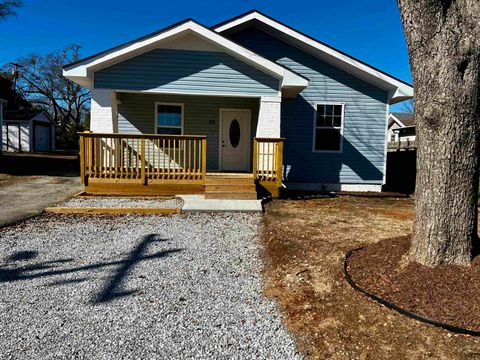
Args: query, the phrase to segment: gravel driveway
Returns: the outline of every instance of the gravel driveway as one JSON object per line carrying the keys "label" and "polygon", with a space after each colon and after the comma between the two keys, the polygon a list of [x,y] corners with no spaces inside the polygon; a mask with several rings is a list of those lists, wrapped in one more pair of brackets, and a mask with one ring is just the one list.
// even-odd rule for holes
{"label": "gravel driveway", "polygon": [[124,216],[73,216],[43,215],[20,224],[0,230],[0,358],[5,359],[15,358],[158,359],[300,359],[290,336],[281,324],[275,305],[261,295],[261,263],[256,236],[262,215],[238,214],[196,214],[166,217],[130,215]]}

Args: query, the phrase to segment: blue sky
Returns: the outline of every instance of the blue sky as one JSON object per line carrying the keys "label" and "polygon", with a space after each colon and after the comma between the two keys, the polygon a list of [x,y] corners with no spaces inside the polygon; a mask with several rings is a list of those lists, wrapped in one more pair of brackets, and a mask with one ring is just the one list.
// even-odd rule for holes
{"label": "blue sky", "polygon": [[70,44],[82,45],[82,55],[87,56],[143,35],[189,17],[209,26],[254,8],[259,10],[289,25],[405,81],[411,82],[406,46],[397,6],[395,0],[339,0],[335,1],[319,0],[216,0],[176,0],[172,1],[148,0],[123,1],[119,0],[24,0],[24,7],[18,10],[18,18],[11,18],[0,24],[0,35],[2,39],[0,50],[0,66],[23,56],[33,53],[43,54]]}

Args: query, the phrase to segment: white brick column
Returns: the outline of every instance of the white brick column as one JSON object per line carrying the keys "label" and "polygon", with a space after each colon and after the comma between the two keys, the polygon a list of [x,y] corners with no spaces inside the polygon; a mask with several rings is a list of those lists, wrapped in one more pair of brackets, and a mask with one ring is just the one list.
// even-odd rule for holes
{"label": "white brick column", "polygon": [[94,132],[113,133],[116,126],[116,103],[115,94],[112,90],[106,89],[92,89],[91,94],[91,108],[90,131]]}
{"label": "white brick column", "polygon": [[280,138],[281,112],[281,97],[261,97],[258,121],[256,133],[256,137],[273,138]]}

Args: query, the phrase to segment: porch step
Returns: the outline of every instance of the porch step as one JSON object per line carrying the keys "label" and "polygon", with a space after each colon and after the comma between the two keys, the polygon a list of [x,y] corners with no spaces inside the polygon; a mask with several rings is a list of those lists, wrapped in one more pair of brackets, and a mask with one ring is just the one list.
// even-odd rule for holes
{"label": "porch step", "polygon": [[207,192],[212,191],[222,191],[226,192],[233,191],[240,191],[238,192],[247,191],[255,191],[256,189],[255,185],[252,181],[248,184],[236,184],[214,183],[206,184],[206,190]]}
{"label": "porch step", "polygon": [[206,181],[206,186],[212,185],[239,185],[237,186],[246,185],[250,185],[254,184],[253,176],[252,178],[220,178],[216,177],[214,178],[210,178],[207,174]]}
{"label": "porch step", "polygon": [[234,174],[230,173],[226,174],[220,173],[216,173],[212,174],[207,174],[205,188],[205,199],[257,199],[256,187],[253,176],[252,174]]}
{"label": "porch step", "polygon": [[208,199],[231,199],[252,200],[256,200],[257,198],[257,192],[255,191],[234,191],[236,192],[230,191],[227,192],[223,191],[206,191],[205,194],[205,198]]}

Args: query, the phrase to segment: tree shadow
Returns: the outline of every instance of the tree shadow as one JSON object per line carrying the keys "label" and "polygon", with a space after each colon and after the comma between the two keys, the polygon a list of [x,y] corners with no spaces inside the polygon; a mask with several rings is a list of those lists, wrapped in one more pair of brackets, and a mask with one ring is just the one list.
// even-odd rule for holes
{"label": "tree shadow", "polygon": [[146,257],[144,254],[148,249],[149,245],[155,242],[165,241],[165,239],[160,239],[156,234],[151,234],[144,237],[142,241],[133,249],[125,260],[121,261],[115,273],[110,280],[92,301],[95,304],[109,302],[117,298],[123,297],[135,294],[138,290],[127,290],[129,291],[122,290],[125,280],[136,264],[137,264],[141,261],[148,259],[157,259],[162,258],[182,250],[177,249],[162,251]]}
{"label": "tree shadow", "polygon": [[38,255],[38,252],[36,251],[19,251],[9,256],[7,261],[11,262],[27,260],[30,260],[34,258]]}
{"label": "tree shadow", "polygon": [[[141,262],[163,258],[172,254],[182,251],[184,249],[173,249],[161,251],[151,254],[146,255],[149,246],[154,242],[167,241],[154,234],[150,234],[142,238],[142,239],[128,255],[125,259],[121,260],[99,262],[82,266],[66,268],[57,268],[58,265],[64,264],[73,261],[73,259],[61,259],[48,261],[38,262],[14,268],[9,268],[6,266],[0,266],[0,283],[14,282],[72,274],[114,266],[118,267],[114,274],[105,285],[91,301],[93,304],[106,303],[118,298],[134,294],[137,290],[122,291],[126,279],[136,265]],[[38,253],[34,251],[22,251],[13,254],[7,258],[9,262],[14,262],[34,259]],[[47,286],[52,286],[73,284],[77,284],[88,280],[88,277],[73,279],[64,279],[52,282]]]}

